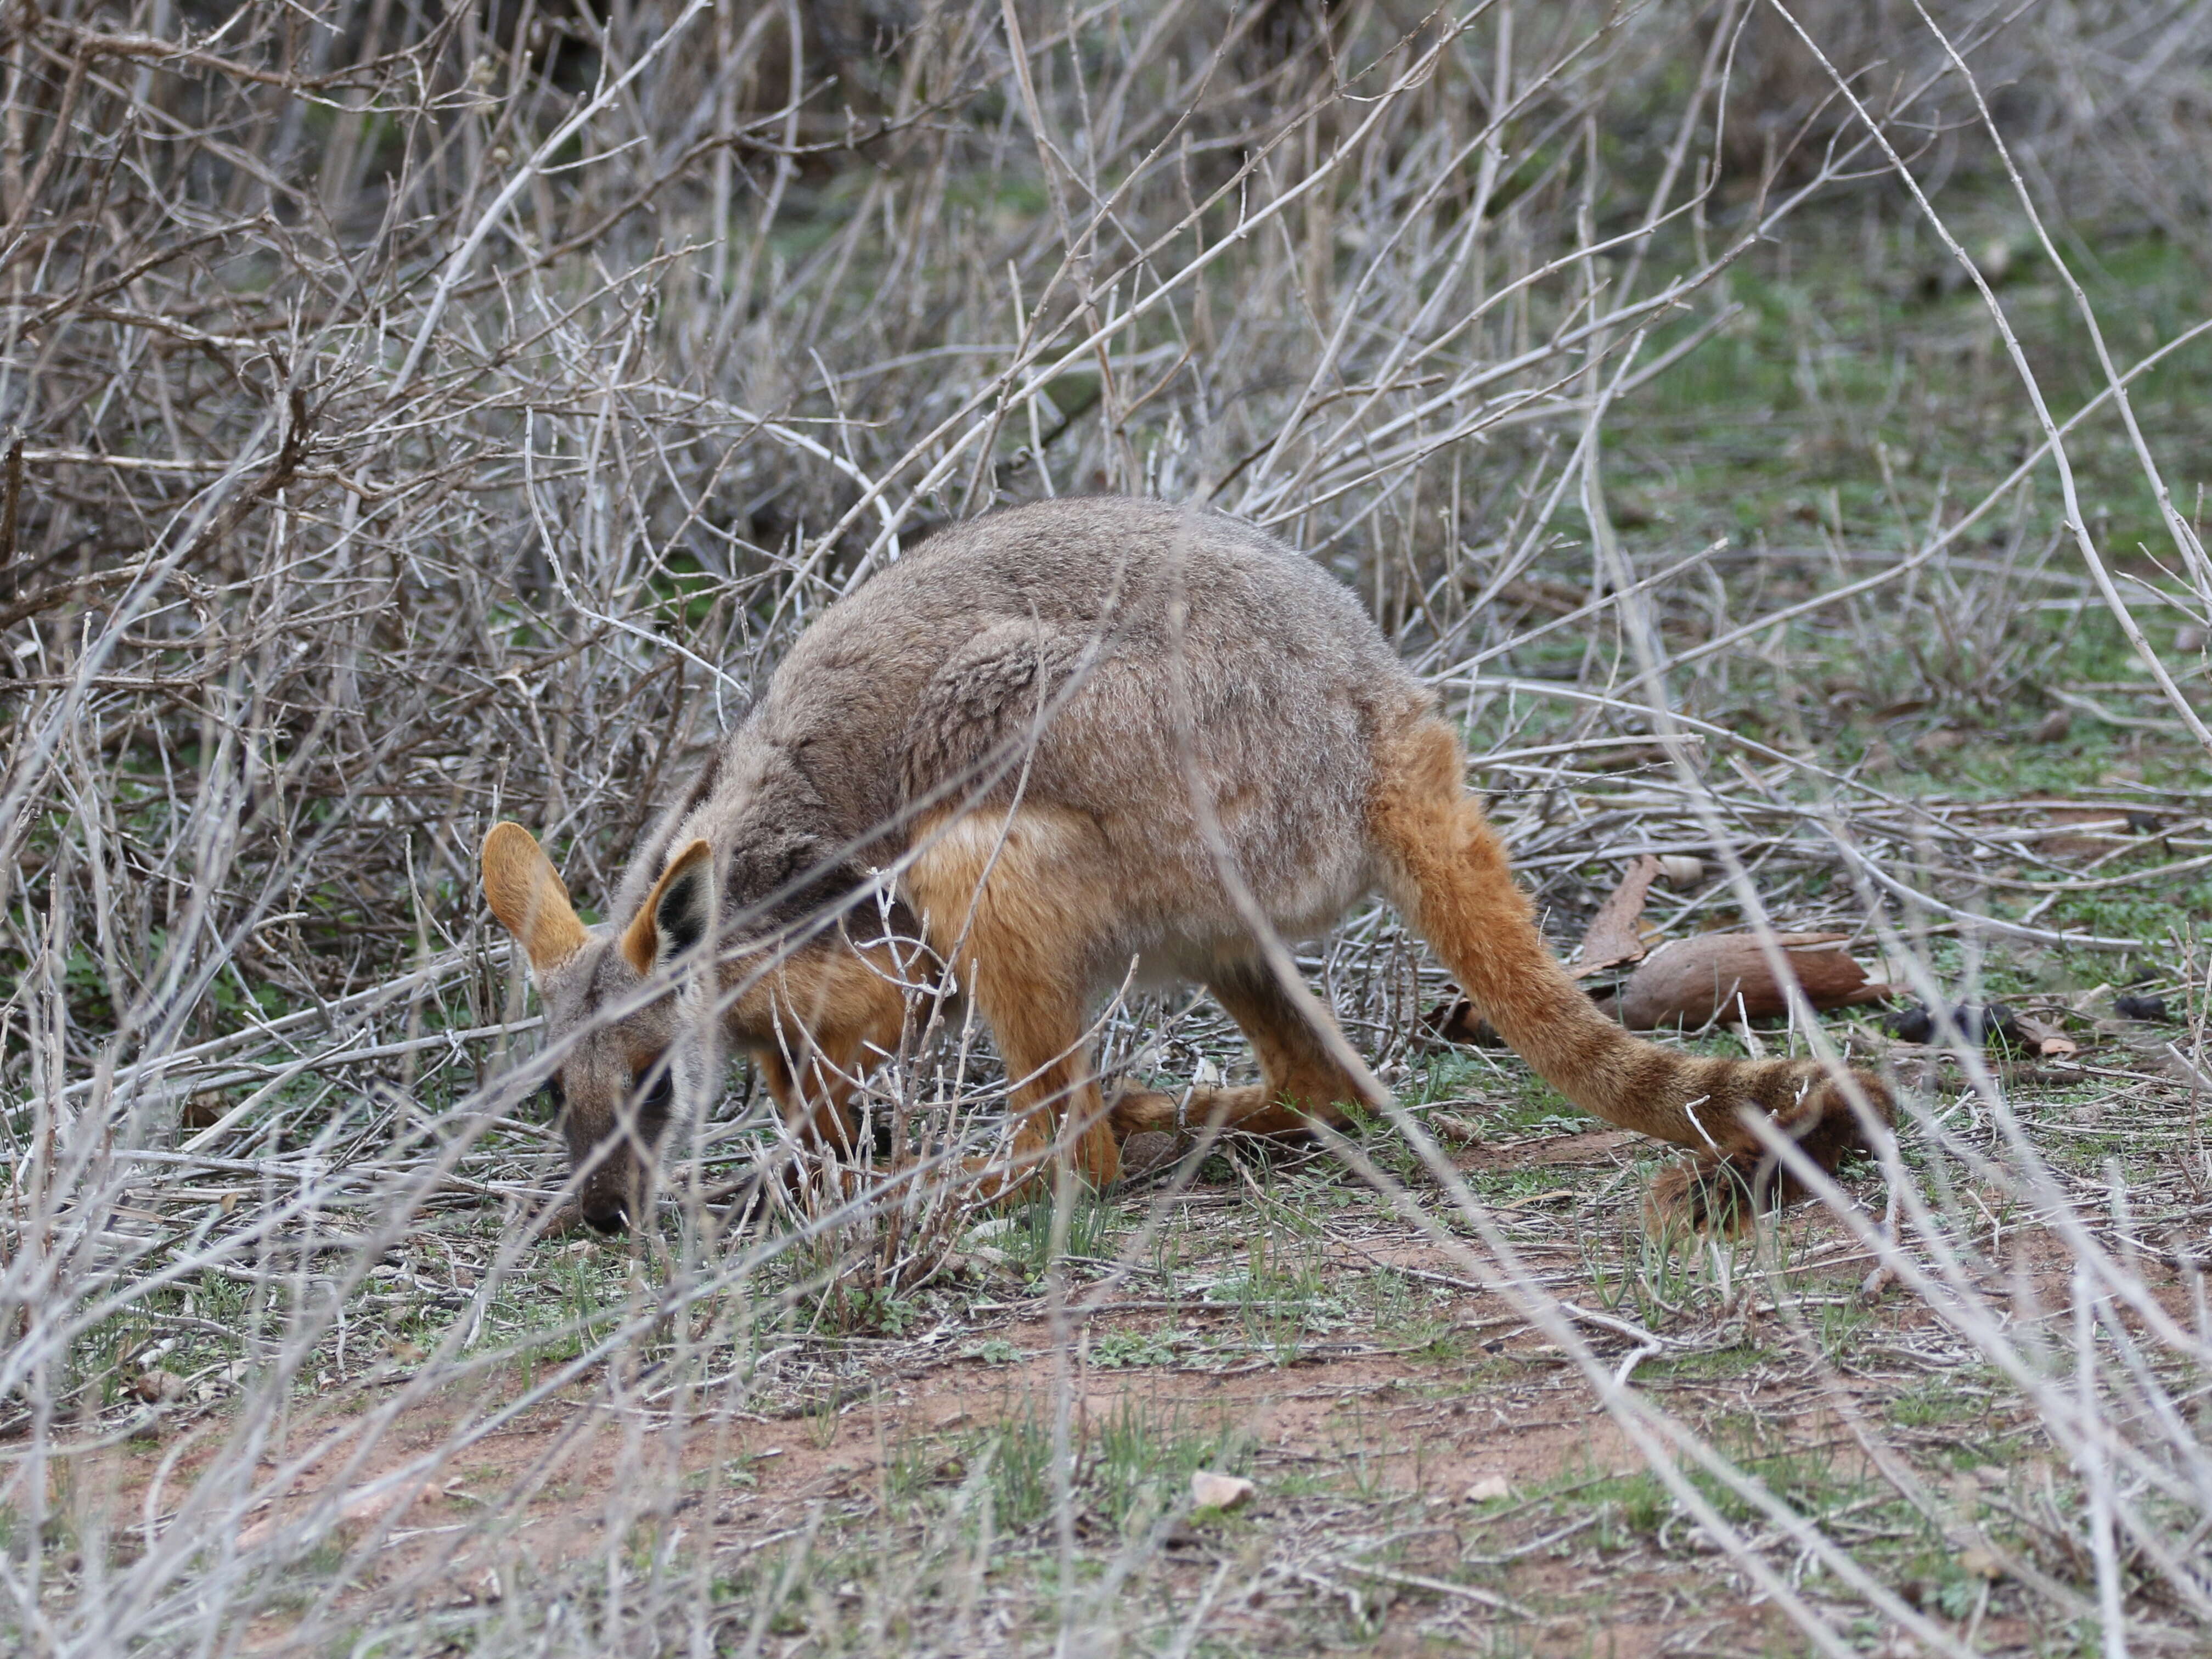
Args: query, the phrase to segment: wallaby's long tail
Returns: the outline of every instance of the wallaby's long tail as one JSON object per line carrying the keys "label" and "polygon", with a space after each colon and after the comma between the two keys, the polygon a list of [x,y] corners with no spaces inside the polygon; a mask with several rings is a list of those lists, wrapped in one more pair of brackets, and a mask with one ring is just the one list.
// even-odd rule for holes
{"label": "wallaby's long tail", "polygon": [[[1814,1061],[1756,1061],[1688,1056],[1635,1037],[1597,1010],[1555,957],[1535,925],[1531,902],[1513,879],[1503,845],[1464,785],[1465,756],[1455,734],[1440,720],[1426,716],[1382,739],[1369,821],[1390,897],[1438,953],[1476,1009],[1546,1080],[1583,1110],[1624,1127],[1696,1150],[1698,1157],[1663,1176],[1652,1197],[1660,1214],[1692,1222],[1732,1223],[1746,1207],[1760,1208],[1801,1195],[1799,1188],[1765,1151],[1741,1115],[1753,1108],[1776,1120],[1823,1170],[1865,1142],[1846,1089]],[[1869,1107],[1887,1122],[1893,1109],[1885,1088],[1863,1073],[1852,1075]]]}

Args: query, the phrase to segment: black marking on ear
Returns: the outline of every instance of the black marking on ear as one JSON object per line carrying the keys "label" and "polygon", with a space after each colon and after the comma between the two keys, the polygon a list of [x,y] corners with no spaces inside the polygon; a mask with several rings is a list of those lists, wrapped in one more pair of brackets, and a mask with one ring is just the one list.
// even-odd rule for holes
{"label": "black marking on ear", "polygon": [[669,884],[655,910],[654,923],[659,943],[659,954],[665,961],[696,945],[703,936],[706,924],[705,884],[698,870],[688,871]]}

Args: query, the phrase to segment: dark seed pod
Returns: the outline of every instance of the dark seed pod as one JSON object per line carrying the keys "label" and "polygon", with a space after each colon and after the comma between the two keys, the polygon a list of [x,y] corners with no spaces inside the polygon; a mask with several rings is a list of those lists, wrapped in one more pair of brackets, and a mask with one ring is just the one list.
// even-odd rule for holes
{"label": "dark seed pod", "polygon": [[[1967,1005],[1950,1011],[1948,1017],[1967,1041],[1984,1044],[1997,1039],[2025,1047],[2027,1038],[2014,1013],[2002,1004],[1980,1006]],[[1925,1044],[1941,1040],[1947,1017],[1917,1003],[1884,1016],[1881,1024],[1887,1033],[1904,1042]]]}
{"label": "dark seed pod", "polygon": [[2117,997],[2114,1005],[2115,1013],[2120,1018],[2158,1024],[2172,1024],[2172,1017],[2164,999],[2155,995],[2130,994]]}

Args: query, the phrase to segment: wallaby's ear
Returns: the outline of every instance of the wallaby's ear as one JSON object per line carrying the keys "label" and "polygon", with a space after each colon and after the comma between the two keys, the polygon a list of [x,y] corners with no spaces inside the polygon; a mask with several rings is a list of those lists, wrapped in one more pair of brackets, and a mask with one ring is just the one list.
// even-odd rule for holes
{"label": "wallaby's ear", "polygon": [[541,975],[568,959],[586,943],[587,937],[557,873],[531,834],[517,823],[501,822],[488,834],[482,851],[482,872],[485,896],[495,916],[522,945],[534,973]]}
{"label": "wallaby's ear", "polygon": [[641,975],[647,975],[697,943],[707,934],[714,910],[714,877],[711,847],[704,839],[694,839],[670,863],[622,939],[623,953]]}

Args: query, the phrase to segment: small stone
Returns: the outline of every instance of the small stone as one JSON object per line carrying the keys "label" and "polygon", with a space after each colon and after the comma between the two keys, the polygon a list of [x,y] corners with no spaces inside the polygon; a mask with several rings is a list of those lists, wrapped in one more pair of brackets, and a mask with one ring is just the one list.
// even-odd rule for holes
{"label": "small stone", "polygon": [[1484,1129],[1480,1122],[1460,1115],[1435,1110],[1426,1115],[1423,1121],[1437,1139],[1448,1142],[1466,1143],[1479,1142],[1484,1139]]}
{"label": "small stone", "polygon": [[141,1400],[154,1405],[173,1404],[183,1398],[188,1390],[185,1379],[167,1370],[156,1369],[145,1371],[134,1384],[134,1391]]}
{"label": "small stone", "polygon": [[1657,860],[1660,877],[1671,889],[1684,890],[1695,886],[1704,879],[1705,867],[1703,860],[1692,854],[1661,855]]}
{"label": "small stone", "polygon": [[1510,1498],[1512,1490],[1507,1477],[1498,1474],[1492,1474],[1480,1478],[1469,1486],[1464,1496],[1464,1501],[1470,1504],[1486,1503]]}
{"label": "small stone", "polygon": [[1893,1011],[1885,1015],[1881,1023],[1888,1033],[1901,1041],[1914,1043],[1927,1043],[1935,1035],[1935,1019],[1925,1006],[1916,1003],[1904,1009]]}
{"label": "small stone", "polygon": [[1973,1546],[1962,1550],[1956,1558],[1956,1565],[1966,1573],[1993,1583],[2007,1576],[2002,1565],[1991,1552],[1979,1546]]}
{"label": "small stone", "polygon": [[1191,1492],[1194,1507],[1200,1510],[1232,1510],[1248,1501],[1257,1489],[1250,1480],[1202,1469],[1194,1472],[1191,1480]]}
{"label": "small stone", "polygon": [[2033,729],[2031,734],[2031,740],[2040,744],[2057,743],[2066,738],[2070,732],[2071,714],[2067,708],[2061,707],[2048,713]]}

